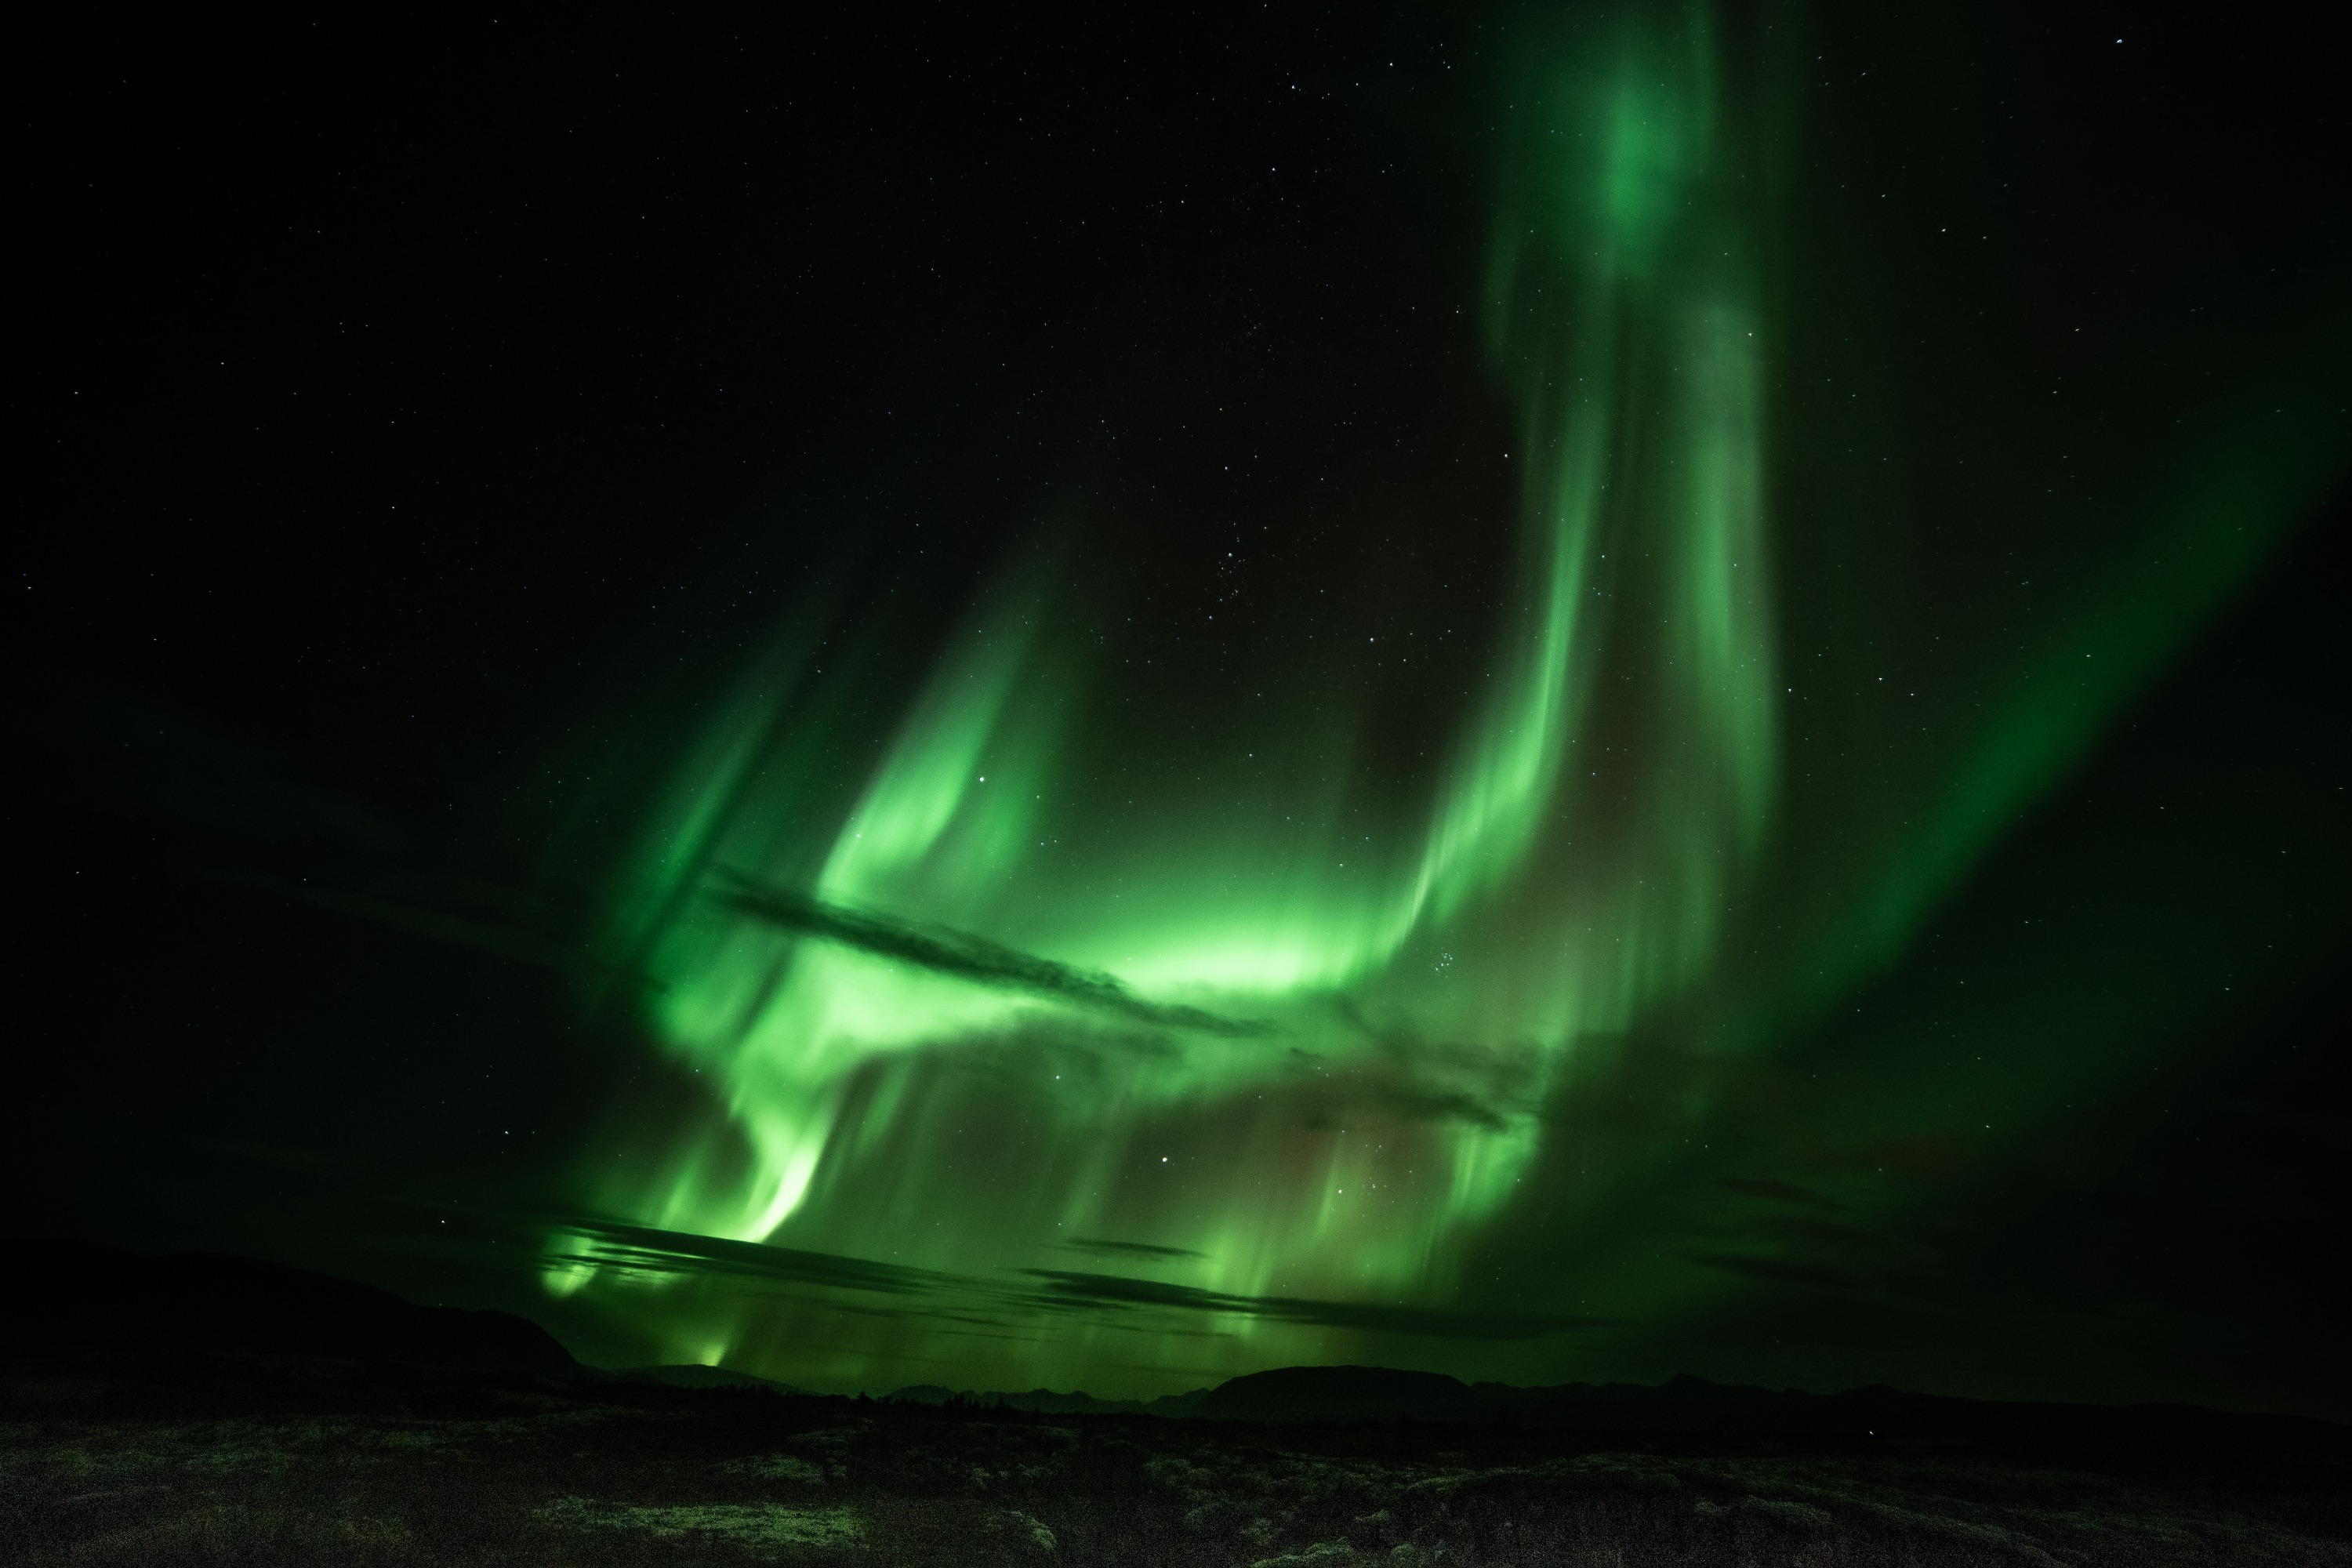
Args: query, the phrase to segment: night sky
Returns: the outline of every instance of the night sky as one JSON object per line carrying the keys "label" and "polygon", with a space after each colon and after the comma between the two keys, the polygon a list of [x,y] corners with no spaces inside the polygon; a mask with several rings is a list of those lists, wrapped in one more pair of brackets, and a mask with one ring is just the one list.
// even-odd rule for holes
{"label": "night sky", "polygon": [[1631,4],[1092,15],[790,6],[757,25],[276,22],[48,33],[25,61],[8,808],[20,929],[1,1163],[17,1234],[246,1252],[541,1321],[592,1363],[707,1362],[835,1392],[926,1384],[1149,1397],[1279,1364],[1364,1362],[1527,1384],[1700,1376],[1828,1390],[1872,1383],[1989,1397],[2189,1401],[2352,1416],[2346,1234],[2352,1121],[2343,963],[2352,854],[2346,604],[2352,227],[2338,43],[2254,9]]}

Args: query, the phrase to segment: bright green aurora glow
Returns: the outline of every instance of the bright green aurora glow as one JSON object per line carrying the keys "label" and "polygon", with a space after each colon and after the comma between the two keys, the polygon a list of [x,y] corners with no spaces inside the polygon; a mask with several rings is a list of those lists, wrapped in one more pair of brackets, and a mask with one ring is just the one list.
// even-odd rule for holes
{"label": "bright green aurora glow", "polygon": [[[1864,803],[1806,806],[1789,762],[1808,601],[1776,588],[1775,545],[1807,520],[1769,514],[1775,339],[1765,117],[1734,103],[1705,12],[1657,7],[1635,23],[1564,31],[1507,81],[1487,281],[1486,351],[1516,412],[1517,563],[1482,673],[1415,789],[1368,811],[1348,703],[1291,681],[1281,723],[1140,730],[1121,709],[1121,664],[1051,550],[1004,565],[890,720],[877,756],[860,658],[881,633],[812,609],[742,677],[676,772],[614,899],[604,972],[637,974],[643,1024],[713,1095],[709,1118],[656,1156],[602,1157],[584,1205],[605,1217],[558,1234],[549,1286],[667,1334],[673,1352],[845,1385],[950,1356],[971,1382],[1103,1381],[1152,1390],[1284,1361],[1427,1358],[1409,1346],[1350,1351],[1362,1333],[1522,1339],[1677,1293],[1601,1215],[1669,1156],[1612,1142],[1591,1105],[1645,1041],[1679,1030],[1689,1092],[1661,1115],[1697,1139],[1721,1135],[1727,1096],[1706,1087],[1899,953],[1923,917],[2246,571],[2326,478],[2326,455],[2221,429],[2150,505],[2168,548],[2082,569],[1967,699],[1904,717],[1904,762]],[[1550,1205],[1586,1282],[1536,1319],[1471,1313],[1479,1237],[1522,1201],[1544,1160],[1605,1166]],[[723,1288],[762,1274],[811,1289],[789,1299]],[[712,1268],[685,1281],[656,1257],[682,1246]],[[872,1277],[826,1275],[818,1257],[872,1260]],[[1801,895],[1831,883],[1845,890],[1832,916]],[[1833,845],[1806,826],[1840,812]]]}

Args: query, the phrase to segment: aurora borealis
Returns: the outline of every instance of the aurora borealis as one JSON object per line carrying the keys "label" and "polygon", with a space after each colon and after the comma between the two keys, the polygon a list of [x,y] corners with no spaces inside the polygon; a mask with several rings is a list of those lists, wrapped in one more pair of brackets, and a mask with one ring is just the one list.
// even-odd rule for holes
{"label": "aurora borealis", "polygon": [[[813,624],[758,664],[679,774],[615,918],[614,962],[649,972],[648,1031],[715,1079],[740,1155],[708,1132],[668,1171],[621,1168],[597,1207],[676,1232],[844,1251],[887,1237],[889,1257],[928,1268],[986,1268],[1013,1238],[1140,1237],[1190,1286],[1223,1296],[1391,1300],[1450,1294],[1464,1237],[1511,1198],[1540,1142],[1539,1111],[1587,1037],[1621,1034],[1703,971],[1769,818],[1776,748],[1753,247],[1738,218],[1737,134],[1718,126],[1713,40],[1695,16],[1564,41],[1531,68],[1525,124],[1496,220],[1486,335],[1516,397],[1522,496],[1509,604],[1427,772],[1378,808],[1362,805],[1355,727],[1327,689],[1277,668],[1251,670],[1258,715],[1176,737],[1118,728],[1115,641],[1076,635],[1089,595],[1034,566],[982,592],[871,762],[830,717],[856,655],[817,667],[829,628]],[[948,1123],[1024,1126],[1021,1146],[940,1154]],[[1607,799],[1578,762],[1622,750],[1630,759]],[[954,963],[922,944],[1003,950],[1002,964]],[[780,918],[764,888],[799,893],[805,918]],[[560,1289],[594,1279],[590,1263],[558,1272]],[[977,1194],[961,1162],[999,1166]]]}
{"label": "aurora borealis", "polygon": [[[44,656],[40,725],[92,821],[174,824],[167,908],[241,900],[315,937],[189,935],[110,1024],[130,1060],[199,1016],[205,1043],[100,1121],[153,1130],[70,1201],[100,1225],[270,1238],[526,1310],[617,1359],[712,1362],[822,1389],[1067,1386],[1146,1397],[1273,1365],[1353,1361],[1528,1383],[1671,1373],[2085,1396],[2340,1401],[2346,1384],[2216,1351],[2268,1311],[2308,1358],[2341,1267],[2272,1246],[2273,1278],[2210,1252],[2231,1289],[2158,1286],[2064,1231],[2163,1235],[2137,1203],[2296,1097],[2311,1161],[2342,1160],[2343,1109],[2294,1090],[2344,935],[2342,663],[2326,562],[2351,450],[2342,207],[2244,168],[2333,121],[2252,67],[2223,72],[2188,23],[1904,22],[1837,9],[1652,3],[1043,37],[682,39],[622,109],[550,66],[519,108],[446,61],[448,100],[513,129],[498,174],[439,198],[439,249],[299,306],[270,375],[353,404],[208,444],[191,506],[218,520],[311,496],[317,520],[229,550],[271,587],[262,631],[145,613],[212,652]],[[320,220],[361,253],[412,175],[397,160]],[[2271,1175],[2261,1237],[2294,1236],[2331,1200]],[[402,312],[446,327],[350,348],[351,323]],[[57,1103],[101,1101],[67,1064]]]}

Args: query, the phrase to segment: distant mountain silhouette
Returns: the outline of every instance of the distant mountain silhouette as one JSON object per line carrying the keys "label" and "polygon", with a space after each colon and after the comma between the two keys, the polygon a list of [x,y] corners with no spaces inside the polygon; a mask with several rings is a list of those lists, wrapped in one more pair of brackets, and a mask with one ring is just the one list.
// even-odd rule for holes
{"label": "distant mountain silhouette", "polygon": [[706,1388],[725,1387],[755,1389],[790,1395],[807,1395],[811,1392],[798,1386],[722,1367],[691,1363],[657,1365],[617,1370],[605,1374],[626,1381],[656,1383],[681,1388]]}
{"label": "distant mountain silhouette", "polygon": [[1208,1392],[1193,1413],[1205,1418],[1263,1421],[1349,1422],[1408,1415],[1422,1418],[1461,1419],[1478,1415],[1471,1390],[1460,1381],[1441,1373],[1355,1365],[1286,1367],[1234,1378]]}
{"label": "distant mountain silhouette", "polygon": [[14,1360],[104,1357],[295,1356],[557,1377],[588,1375],[564,1347],[538,1324],[512,1313],[419,1305],[374,1287],[251,1258],[198,1252],[156,1257],[86,1242],[0,1241],[0,1354]]}
{"label": "distant mountain silhouette", "polygon": [[1360,1366],[1286,1368],[1234,1378],[1201,1396],[1192,1414],[1207,1418],[1276,1423],[1349,1423],[1398,1419],[1490,1422],[1625,1436],[1854,1442],[1864,1446],[1928,1440],[1990,1444],[2006,1447],[2122,1448],[2227,1448],[2239,1451],[2352,1450],[2352,1429],[2308,1417],[2229,1413],[2186,1405],[2116,1406],[1979,1400],[1904,1393],[1878,1385],[1832,1394],[1719,1384],[1685,1374],[1660,1385],[1574,1384],[1529,1389],[1489,1382],[1469,1386],[1444,1374]]}
{"label": "distant mountain silhouette", "polygon": [[2242,1451],[2341,1449],[2352,1445],[2352,1429],[2310,1417],[2224,1412],[2181,1405],[2107,1405],[1982,1400],[1905,1393],[1879,1384],[1831,1394],[1717,1384],[1682,1374],[1659,1386],[1577,1384],[1530,1390],[1485,1383],[1471,1389],[1473,1415],[1556,1427],[1645,1435],[1862,1442],[1958,1441],[2029,1448],[2227,1448]]}
{"label": "distant mountain silhouette", "polygon": [[1396,1421],[1477,1422],[1640,1438],[1824,1442],[1864,1447],[1928,1441],[2034,1450],[2227,1450],[2236,1452],[2352,1452],[2352,1428],[2308,1417],[2230,1413],[2184,1405],[2115,1406],[1978,1400],[1904,1393],[1878,1385],[1832,1394],[1720,1384],[1684,1374],[1662,1385],[1577,1384],[1529,1388],[1486,1382],[1470,1386],[1443,1373],[1344,1364],[1290,1367],[1238,1376],[1213,1388],[1147,1401],[1107,1401],[1078,1394],[961,1393],[938,1384],[903,1387],[890,1397],[936,1405],[954,1399],[1047,1414],[1146,1415],[1263,1424],[1342,1425]]}
{"label": "distant mountain silhouette", "polygon": [[1172,1418],[1192,1415],[1210,1391],[1200,1390],[1143,1401],[1101,1399],[1081,1392],[1064,1394],[1043,1388],[1024,1392],[994,1391],[957,1391],[937,1384],[902,1386],[886,1397],[919,1404],[943,1405],[956,1399],[984,1406],[996,1406],[1033,1413],[1071,1415],[1146,1415]]}
{"label": "distant mountain silhouette", "polygon": [[[2112,1406],[1971,1400],[1866,1387],[1832,1394],[1720,1384],[1684,1375],[1661,1385],[1571,1384],[1534,1389],[1487,1382],[1470,1386],[1443,1373],[1358,1365],[1286,1367],[1234,1377],[1213,1388],[1147,1400],[1103,1400],[1080,1392],[959,1392],[936,1384],[901,1387],[890,1398],[929,1405],[958,1402],[1051,1415],[1145,1415],[1262,1424],[1343,1425],[1397,1421],[1475,1422],[1637,1438],[1818,1443],[1859,1447],[1929,1443],[2036,1450],[2352,1453],[2352,1428],[2308,1417],[2226,1413],[2186,1405]],[[597,1383],[654,1383],[679,1388],[757,1388],[797,1395],[807,1391],[728,1368],[672,1365],[605,1372],[583,1367],[541,1326],[512,1313],[418,1305],[374,1287],[249,1258],[194,1252],[160,1258],[89,1243],[0,1241],[0,1361],[104,1363],[150,1374],[249,1358],[305,1358]]]}

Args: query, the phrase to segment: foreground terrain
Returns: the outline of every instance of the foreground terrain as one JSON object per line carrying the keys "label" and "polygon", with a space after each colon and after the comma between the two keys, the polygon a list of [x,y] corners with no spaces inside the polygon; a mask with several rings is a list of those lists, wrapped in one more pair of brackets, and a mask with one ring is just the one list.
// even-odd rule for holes
{"label": "foreground terrain", "polygon": [[1256,1564],[1270,1568],[1428,1564],[2352,1564],[2351,1479],[2343,1452],[2049,1454],[1964,1442],[1703,1440],[1417,1421],[1290,1425],[1025,1412],[952,1401],[943,1405],[448,1373],[298,1358],[240,1359],[160,1376],[138,1370],[20,1369],[6,1384],[0,1442],[0,1555],[26,1563],[950,1563]]}
{"label": "foreground terrain", "polygon": [[76,1243],[0,1244],[0,1563],[98,1568],[180,1564],[1089,1564],[1217,1568],[1499,1568],[1503,1565],[2167,1564],[2352,1564],[2352,1430],[2323,1421],[2188,1409],[2003,1405],[1867,1389],[1824,1396],[1676,1380],[1664,1385],[1467,1386],[1437,1373],[1361,1367],[1276,1368],[1141,1407],[1048,1391],[971,1396],[922,1387],[886,1400],[823,1397],[713,1368],[588,1369],[535,1323],[504,1313],[425,1306],[351,1281],[217,1254],[157,1258]]}

